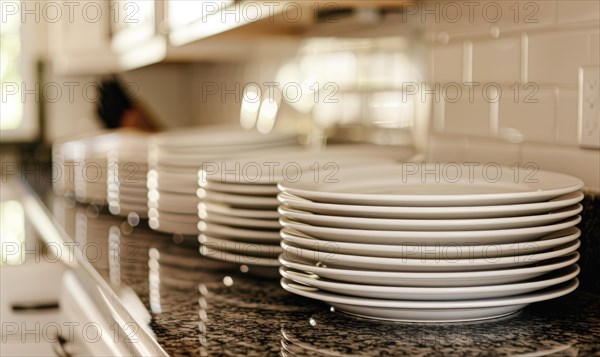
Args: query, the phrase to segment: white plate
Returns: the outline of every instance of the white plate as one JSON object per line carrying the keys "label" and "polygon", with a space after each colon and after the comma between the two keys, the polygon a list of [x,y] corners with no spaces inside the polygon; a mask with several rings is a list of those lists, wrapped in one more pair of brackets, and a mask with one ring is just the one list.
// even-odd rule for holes
{"label": "white plate", "polygon": [[516,296],[491,299],[452,301],[422,301],[384,300],[361,298],[345,296],[324,292],[317,289],[298,284],[283,278],[280,283],[284,289],[292,293],[306,297],[326,302],[340,311],[359,316],[378,319],[415,322],[451,322],[480,320],[504,316],[520,310],[529,304],[561,297],[575,290],[579,284],[577,279],[540,291]]}
{"label": "white plate", "polygon": [[423,244],[417,245],[387,245],[352,243],[339,242],[316,239],[302,233],[289,228],[282,229],[280,233],[283,240],[295,246],[325,252],[329,252],[352,255],[395,258],[449,259],[486,258],[491,258],[505,256],[513,256],[533,254],[545,251],[567,244],[579,238],[581,231],[574,226],[554,233],[537,240],[519,243],[512,243],[492,245],[427,245]]}
{"label": "white plate", "polygon": [[522,282],[510,284],[490,285],[463,287],[418,287],[392,286],[362,285],[338,282],[330,280],[325,280],[316,276],[292,270],[285,267],[280,267],[280,273],[283,277],[321,290],[343,295],[380,299],[409,300],[427,300],[432,301],[447,300],[463,300],[497,298],[524,294],[559,284],[575,278],[580,272],[579,266],[575,264],[534,279]]}
{"label": "white plate", "polygon": [[315,180],[327,179],[335,176],[340,167],[349,167],[391,163],[399,159],[406,159],[415,153],[412,148],[395,148],[382,146],[364,145],[340,145],[327,148],[321,151],[309,151],[305,149],[266,151],[261,152],[246,158],[238,158],[226,161],[219,167],[208,167],[201,179],[201,186],[215,182],[235,184],[275,184],[281,181],[296,181],[303,177]]}
{"label": "white plate", "polygon": [[147,198],[145,197],[141,198],[137,197],[135,198],[127,196],[121,197],[111,197],[109,194],[107,201],[110,204],[130,204],[138,206],[143,206],[147,208]]}
{"label": "white plate", "polygon": [[230,125],[203,126],[202,127],[184,128],[156,134],[151,140],[152,144],[160,147],[171,148],[214,147],[218,148],[266,143],[286,141],[294,140],[295,135],[272,132],[268,134],[261,134],[256,131],[245,130],[238,126]]}
{"label": "white plate", "polygon": [[[197,207],[199,199],[195,195],[190,195],[173,193],[169,193],[162,191],[148,190],[148,207],[158,209],[164,212],[190,214],[197,215],[198,209]],[[154,198],[155,193],[157,193],[159,197]]]}
{"label": "white plate", "polygon": [[271,244],[259,244],[252,242],[244,242],[227,240],[200,234],[198,239],[201,244],[213,249],[230,252],[247,256],[255,256],[276,258],[283,250],[279,245]]}
{"label": "white plate", "polygon": [[147,189],[144,187],[143,189],[137,190],[134,192],[127,190],[118,192],[110,191],[109,190],[108,195],[109,199],[127,200],[136,201],[142,201],[146,202],[147,198]]}
{"label": "white plate", "polygon": [[232,216],[224,215],[217,213],[212,213],[204,211],[199,211],[199,217],[204,221],[208,223],[215,223],[228,226],[248,228],[254,229],[273,230],[277,230],[281,229],[278,220],[268,220],[247,218],[243,218]]}
{"label": "white plate", "polygon": [[245,255],[237,254],[229,252],[216,249],[202,245],[200,248],[200,252],[203,256],[218,260],[234,263],[242,265],[251,265],[260,266],[275,267],[279,266],[278,258],[272,257],[262,257]]}
{"label": "white plate", "polygon": [[198,191],[198,197],[203,200],[231,205],[235,207],[268,209],[275,209],[278,207],[279,203],[275,197],[253,196],[245,195],[229,194],[207,190],[200,188]]}
{"label": "white plate", "polygon": [[580,203],[560,210],[545,214],[532,216],[511,217],[480,219],[454,219],[436,220],[432,219],[426,220],[420,219],[416,220],[406,219],[385,219],[354,217],[332,216],[317,214],[298,210],[284,206],[280,206],[278,211],[283,217],[287,217],[299,222],[317,226],[340,228],[372,230],[433,231],[447,231],[491,230],[521,228],[546,225],[560,221],[579,214],[583,209]]}
{"label": "white plate", "polygon": [[173,222],[165,220],[161,220],[150,218],[148,223],[151,229],[161,232],[178,234],[189,235],[197,235],[199,231],[198,230],[197,224],[176,222]]}
{"label": "white plate", "polygon": [[234,240],[251,242],[276,243],[280,241],[281,239],[278,231],[268,231],[237,228],[216,224],[215,223],[200,222],[198,226],[201,232],[213,236],[228,238]]}
{"label": "white plate", "polygon": [[168,183],[162,184],[164,183],[159,182],[155,185],[153,187],[149,187],[149,189],[156,189],[162,192],[169,193],[182,194],[191,196],[195,196],[198,189],[196,182],[192,181],[190,182]]}
{"label": "white plate", "polygon": [[404,206],[473,206],[541,202],[578,190],[583,187],[583,182],[573,176],[551,172],[520,169],[515,171],[508,167],[485,166],[471,167],[460,164],[407,163],[355,168],[341,168],[330,181],[321,180],[316,181],[311,177],[304,177],[295,183],[283,182],[278,185],[281,190],[297,196],[320,202],[365,205]]}
{"label": "white plate", "polygon": [[121,204],[117,206],[109,206],[109,210],[112,214],[121,216],[126,217],[132,214],[137,214],[139,218],[148,219],[147,211],[147,207],[131,206]]}
{"label": "white plate", "polygon": [[151,197],[150,192],[153,190],[150,190],[148,194],[151,200],[156,200],[160,202],[173,202],[177,204],[186,205],[193,205],[197,207],[199,201],[198,197],[192,194],[183,194],[167,192],[159,190],[155,190],[158,194],[158,198]]}
{"label": "white plate", "polygon": [[208,181],[201,186],[208,190],[221,192],[226,193],[249,195],[262,196],[275,196],[279,193],[279,189],[277,188],[276,184],[253,184],[231,183],[226,183],[214,181]]}
{"label": "white plate", "polygon": [[238,217],[247,218],[251,218],[269,220],[278,220],[280,216],[276,210],[265,210],[249,209],[237,208],[222,204],[211,202],[201,202],[198,206],[198,211],[204,210],[208,212],[220,213],[220,214]]}
{"label": "white plate", "polygon": [[154,209],[149,209],[148,212],[149,217],[161,221],[167,221],[171,222],[195,224],[197,225],[200,220],[197,215],[189,214],[182,214],[178,213],[164,212],[160,210]]}
{"label": "white plate", "polygon": [[394,271],[468,271],[512,268],[520,266],[531,265],[543,260],[551,259],[572,253],[582,244],[578,240],[551,251],[533,254],[507,257],[465,259],[426,259],[392,258],[373,257],[324,252],[294,246],[282,241],[281,245],[284,250],[283,257],[287,260],[302,260],[328,267],[358,269]]}
{"label": "white plate", "polygon": [[355,217],[413,219],[450,219],[473,218],[488,218],[511,217],[540,214],[564,208],[576,204],[582,200],[584,196],[582,192],[573,192],[545,202],[510,205],[480,206],[445,207],[423,207],[346,205],[315,202],[285,193],[279,193],[278,200],[282,203],[291,207],[310,212],[320,214]]}
{"label": "white plate", "polygon": [[384,231],[349,229],[316,226],[296,222],[284,217],[280,219],[281,225],[286,228],[291,228],[319,239],[356,243],[391,244],[413,245],[424,244],[432,245],[437,244],[471,245],[486,244],[518,243],[539,238],[557,231],[575,226],[581,221],[581,217],[577,216],[552,225],[512,229],[471,231]]}
{"label": "white plate", "polygon": [[210,154],[205,152],[190,154],[174,154],[163,152],[159,150],[151,150],[149,153],[149,161],[152,167],[157,165],[176,168],[186,169],[193,170],[191,169],[199,170],[204,163],[219,160],[223,160],[235,156],[236,150],[235,148],[228,148],[228,149],[218,152]]}
{"label": "white plate", "polygon": [[127,194],[132,195],[136,195],[140,193],[140,191],[147,192],[147,184],[146,179],[138,181],[134,183],[122,183],[118,185],[114,184],[108,184],[108,191],[113,192]]}
{"label": "white plate", "polygon": [[198,174],[191,175],[188,177],[184,175],[174,174],[160,174],[155,171],[151,171],[151,174],[149,173],[146,185],[147,189],[153,189],[163,191],[195,195],[198,185],[196,175]]}
{"label": "white plate", "polygon": [[198,168],[181,167],[157,165],[150,165],[152,166],[148,173],[148,178],[164,179],[169,180],[188,180],[192,181],[197,182],[198,176]]}
{"label": "white plate", "polygon": [[579,253],[574,252],[568,255],[544,261],[530,267],[523,267],[510,269],[456,272],[399,272],[381,271],[338,269],[328,267],[318,266],[311,262],[305,261],[297,261],[287,260],[282,254],[279,258],[282,265],[296,270],[314,274],[320,277],[338,281],[360,284],[395,286],[436,287],[469,286],[475,286],[499,284],[508,284],[531,279],[549,272],[560,269],[573,264],[579,260]]}

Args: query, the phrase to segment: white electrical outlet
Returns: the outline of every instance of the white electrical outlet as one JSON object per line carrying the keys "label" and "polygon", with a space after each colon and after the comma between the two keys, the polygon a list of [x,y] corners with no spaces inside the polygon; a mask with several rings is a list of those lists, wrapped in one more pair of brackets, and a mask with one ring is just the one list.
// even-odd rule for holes
{"label": "white electrical outlet", "polygon": [[585,67],[579,69],[579,107],[578,111],[579,115],[579,143],[581,147],[600,149],[600,67]]}

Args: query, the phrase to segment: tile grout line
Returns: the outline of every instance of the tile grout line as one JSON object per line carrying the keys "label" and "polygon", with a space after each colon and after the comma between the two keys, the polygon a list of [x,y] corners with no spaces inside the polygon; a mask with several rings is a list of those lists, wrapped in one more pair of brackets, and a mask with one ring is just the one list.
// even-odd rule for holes
{"label": "tile grout line", "polygon": [[462,78],[464,83],[472,82],[473,64],[473,45],[472,41],[465,41],[463,44],[463,74]]}
{"label": "tile grout line", "polygon": [[528,81],[528,50],[529,44],[528,37],[527,33],[522,33],[521,38],[521,82],[523,83],[527,83]]}

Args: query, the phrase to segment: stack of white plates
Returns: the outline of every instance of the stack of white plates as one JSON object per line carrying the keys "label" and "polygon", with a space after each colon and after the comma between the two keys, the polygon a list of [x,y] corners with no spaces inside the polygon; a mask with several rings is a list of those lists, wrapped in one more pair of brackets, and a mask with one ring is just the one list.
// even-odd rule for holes
{"label": "stack of white plates", "polygon": [[200,172],[198,195],[201,201],[198,206],[201,252],[204,256],[239,264],[245,269],[249,267],[279,267],[277,256],[281,253],[279,229],[280,230],[277,195],[279,191],[277,187],[277,182],[294,181],[309,177],[313,180],[334,181],[340,168],[347,167],[364,166],[378,162],[389,163],[408,158],[413,154],[412,149],[361,145],[348,145],[328,148],[324,151],[316,152],[298,148],[294,149],[280,150],[276,153],[263,151],[255,154],[253,158],[239,159],[224,162],[221,168],[208,168]]}
{"label": "stack of white plates", "polygon": [[147,145],[148,135],[144,133],[132,132],[121,132],[118,137],[118,142],[115,148],[108,153],[108,184],[107,199],[110,212],[116,215],[125,216],[132,214],[142,218],[147,218],[147,196],[146,179],[148,171],[147,158]]}
{"label": "stack of white plates", "polygon": [[148,161],[149,167],[147,180],[148,196],[148,208],[149,224],[152,229],[163,232],[187,235],[198,235],[198,198],[196,192],[198,188],[198,171],[205,165],[217,165],[224,158],[236,156],[241,153],[245,154],[264,148],[279,148],[296,144],[296,137],[291,135],[272,133],[266,135],[229,126],[217,126],[188,129],[158,134],[150,140]]}
{"label": "stack of white plates", "polygon": [[294,183],[281,182],[279,196],[284,254],[280,255],[282,286],[292,293],[324,301],[341,311],[370,318],[412,321],[462,321],[492,318],[516,312],[531,303],[565,295],[577,288],[579,231],[575,226],[580,222],[582,192],[577,191],[584,185],[579,179],[563,174],[487,165],[473,166],[454,164],[418,164],[408,163],[339,170],[337,183],[326,183],[303,180]]}
{"label": "stack of white plates", "polygon": [[59,195],[74,195],[75,189],[75,178],[74,174],[75,162],[82,160],[77,155],[83,151],[82,144],[75,140],[69,141],[58,141],[52,144],[52,183],[54,192]]}
{"label": "stack of white plates", "polygon": [[115,149],[118,143],[118,133],[111,133],[78,140],[75,146],[79,150],[75,165],[75,197],[77,201],[85,203],[104,204],[107,202],[107,191],[108,171],[107,158],[108,152]]}

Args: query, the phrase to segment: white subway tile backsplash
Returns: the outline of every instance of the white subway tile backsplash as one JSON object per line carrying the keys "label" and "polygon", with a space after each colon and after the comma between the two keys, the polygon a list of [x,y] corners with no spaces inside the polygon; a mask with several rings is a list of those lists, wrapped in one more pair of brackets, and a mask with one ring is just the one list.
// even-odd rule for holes
{"label": "white subway tile backsplash", "polygon": [[463,77],[463,44],[461,43],[438,46],[432,49],[432,53],[433,81],[438,82],[461,82]]}
{"label": "white subway tile backsplash", "polygon": [[528,64],[529,54],[528,56],[529,50],[529,38],[527,34],[528,33],[522,33],[521,36],[521,74],[520,78],[521,82],[525,83],[528,82]]}
{"label": "white subway tile backsplash", "polygon": [[600,192],[600,150],[588,150],[573,148],[547,145],[525,144],[521,147],[522,153],[522,163],[533,162],[542,170],[548,170],[560,172],[578,177],[583,180],[587,189],[596,192]]}
{"label": "white subway tile backsplash", "polygon": [[600,1],[592,0],[559,0],[557,3],[557,16],[559,24],[564,24],[585,21],[600,20]]}
{"label": "white subway tile backsplash", "polygon": [[503,15],[498,25],[505,29],[515,29],[526,30],[543,26],[547,26],[555,24],[556,20],[556,1],[552,0],[522,1],[502,1],[494,0],[501,5],[503,11]]}
{"label": "white subway tile backsplash", "polygon": [[555,116],[556,110],[554,89],[542,89],[534,93],[534,86],[527,89],[521,87],[518,96],[515,98],[515,91],[505,87],[499,105],[499,124],[500,128],[510,128],[518,130],[523,136],[524,141],[530,141],[548,143],[553,142],[555,138]]}
{"label": "white subway tile backsplash", "polygon": [[465,41],[463,47],[463,74],[462,78],[465,83],[472,82],[473,72],[473,43],[470,41]]}
{"label": "white subway tile backsplash", "polygon": [[556,21],[556,4],[555,0],[519,1],[494,0],[462,2],[433,0],[420,2],[421,10],[428,10],[425,16],[421,16],[420,21],[424,19],[430,23],[433,28],[451,33],[482,32],[497,26],[503,31],[516,29],[525,30],[542,26],[553,25]]}
{"label": "white subway tile backsplash", "polygon": [[[581,178],[590,190],[600,193],[600,150],[578,148],[578,71],[580,66],[600,66],[600,39],[598,22],[600,18],[600,0],[573,1],[569,0],[545,1],[496,1],[472,2],[476,14],[472,21],[464,16],[454,24],[442,16],[440,22],[428,24],[430,30],[443,33],[450,45],[433,47],[432,80],[443,83],[470,80],[482,83],[472,103],[466,95],[456,102],[446,101],[434,106],[432,118],[434,130],[430,136],[429,161],[460,161],[497,162],[504,165],[511,165],[515,162],[534,162],[542,169],[567,173]],[[491,103],[481,98],[481,86],[487,82],[498,82],[502,84],[502,95],[499,103]],[[497,21],[490,21],[497,4],[502,10],[502,17]],[[485,7],[489,11],[487,20],[480,11]],[[515,97],[516,87],[510,85],[520,81],[519,92]],[[442,13],[444,1],[439,1]]]}
{"label": "white subway tile backsplash", "polygon": [[578,94],[576,89],[560,89],[558,95],[557,109],[556,140],[558,144],[575,146],[578,145]]}
{"label": "white subway tile backsplash", "polygon": [[578,79],[578,69],[580,66],[587,65],[590,58],[590,42],[589,33],[585,32],[552,32],[540,34],[529,34],[528,63],[528,80],[540,84],[544,83],[563,84],[576,84]]}
{"label": "white subway tile backsplash", "polygon": [[508,38],[493,39],[482,41],[473,42],[473,81],[478,82],[489,82],[510,83],[520,81],[521,47],[521,42],[520,37],[512,37]]}
{"label": "white subway tile backsplash", "polygon": [[444,132],[449,133],[484,136],[490,136],[490,103],[486,101],[481,93],[481,88],[473,90],[474,95],[470,95],[469,87],[461,87],[461,94],[456,97],[454,89],[447,89],[447,99],[444,100]]}

